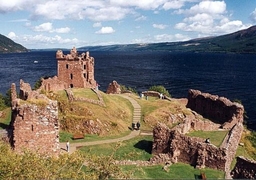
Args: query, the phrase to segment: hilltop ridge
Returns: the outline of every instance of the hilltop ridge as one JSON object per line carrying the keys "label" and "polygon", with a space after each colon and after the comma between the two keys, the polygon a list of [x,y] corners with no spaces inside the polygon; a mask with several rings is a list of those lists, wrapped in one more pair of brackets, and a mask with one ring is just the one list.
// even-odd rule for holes
{"label": "hilltop ridge", "polygon": [[21,45],[17,43],[12,40],[1,34],[0,35],[0,54],[3,53],[15,53],[24,52],[28,52],[28,49]]}
{"label": "hilltop ridge", "polygon": [[193,39],[188,41],[176,42],[149,43],[141,44],[128,44],[118,45],[96,46],[87,46],[76,48],[80,51],[160,51],[183,52],[209,52],[242,53],[256,53],[256,26],[252,26],[247,29],[242,30],[228,34],[219,36],[201,38],[197,39]]}

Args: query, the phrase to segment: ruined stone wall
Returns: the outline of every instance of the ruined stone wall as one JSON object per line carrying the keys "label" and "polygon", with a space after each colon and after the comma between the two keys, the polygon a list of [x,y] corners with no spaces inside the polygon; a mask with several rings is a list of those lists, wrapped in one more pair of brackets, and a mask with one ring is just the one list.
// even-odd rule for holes
{"label": "ruined stone wall", "polygon": [[166,126],[162,124],[158,124],[153,131],[153,137],[154,139],[152,149],[152,154],[156,155],[164,153],[165,154],[169,154],[170,158],[174,162],[181,162],[190,164],[201,168],[205,167],[209,167],[214,169],[225,170],[226,157],[226,153],[224,149],[215,146],[204,142],[204,139],[199,138],[191,137],[181,134],[177,131],[171,130]]}
{"label": "ruined stone wall", "polygon": [[218,95],[213,95],[206,93],[201,93],[200,91],[191,89],[188,93],[188,102],[187,107],[195,111],[203,116],[212,120],[213,122],[221,124],[223,128],[228,129],[232,128],[237,122],[242,122],[243,120],[244,107],[240,104],[231,102],[231,101],[226,98],[217,96]]}
{"label": "ruined stone wall", "polygon": [[49,91],[47,92],[51,91],[55,91],[62,90],[68,88],[68,84],[59,80],[57,76],[52,77],[54,78],[42,79],[42,80],[40,89],[42,90]]}
{"label": "ruined stone wall", "polygon": [[236,158],[237,160],[237,162],[234,168],[231,173],[232,178],[237,179],[256,179],[256,161],[250,160],[245,158],[241,156],[240,156]]}
{"label": "ruined stone wall", "polygon": [[64,55],[63,54],[61,50],[57,51],[56,56],[56,57],[58,64],[58,79],[61,81],[66,83],[69,87],[86,88],[95,88],[96,86],[96,82],[94,78],[94,58],[89,56],[89,52],[85,53],[82,53],[80,56],[77,52],[75,48],[73,48],[70,54]]}
{"label": "ruined stone wall", "polygon": [[225,169],[226,175],[229,180],[230,176],[229,178],[230,171],[230,167],[232,162],[235,157],[238,146],[239,143],[241,138],[242,134],[244,128],[242,123],[239,123],[233,126],[233,127],[226,136],[222,143],[220,147],[224,149],[225,149],[226,153],[226,162]]}
{"label": "ruined stone wall", "polygon": [[[49,99],[45,96],[35,91],[31,91],[31,94],[27,94],[29,98],[25,100],[17,99],[12,99],[13,102],[17,102],[12,106],[12,119],[10,125],[12,131],[11,134],[10,140],[13,147],[17,152],[21,152],[26,149],[32,150],[42,154],[55,155],[59,154],[60,150],[59,145],[59,133],[58,110],[57,101],[53,101]],[[16,91],[16,89],[12,88],[12,91]],[[15,96],[11,97],[15,98]]]}
{"label": "ruined stone wall", "polygon": [[121,88],[119,84],[115,81],[111,82],[113,83],[110,83],[107,89],[106,93],[109,94],[121,94]]}

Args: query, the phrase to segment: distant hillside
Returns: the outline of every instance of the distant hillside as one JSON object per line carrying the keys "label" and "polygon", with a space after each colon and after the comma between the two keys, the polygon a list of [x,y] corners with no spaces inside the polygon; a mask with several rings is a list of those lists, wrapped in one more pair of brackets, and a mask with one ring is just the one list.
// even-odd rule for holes
{"label": "distant hillside", "polygon": [[244,53],[256,53],[256,26],[249,27],[251,28],[220,36],[197,39],[181,42],[166,42],[162,43],[142,44],[115,45],[103,46],[86,46],[77,49],[80,51],[162,51],[185,52],[221,52]]}
{"label": "distant hillside", "polygon": [[4,36],[0,34],[0,53],[6,53],[21,52],[27,52],[28,50],[24,47],[21,45],[17,43],[16,43],[10,39],[5,36]]}

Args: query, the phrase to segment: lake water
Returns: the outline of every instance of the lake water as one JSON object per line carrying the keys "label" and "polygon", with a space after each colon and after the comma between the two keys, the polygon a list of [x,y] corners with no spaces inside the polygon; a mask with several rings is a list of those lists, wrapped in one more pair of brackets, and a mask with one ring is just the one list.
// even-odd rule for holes
{"label": "lake water", "polygon": [[[143,91],[154,85],[163,85],[174,98],[186,97],[189,89],[197,89],[203,92],[207,92],[213,94],[226,97],[231,100],[238,99],[242,101],[248,116],[248,128],[256,130],[256,95],[255,91],[256,85],[256,54],[232,54],[210,53],[182,53],[160,52],[97,52],[91,51],[90,55],[95,58],[95,78],[100,85],[100,89],[105,92],[109,83],[115,80],[120,84],[134,88],[138,91]],[[57,74],[57,64],[54,52],[36,52],[13,54],[0,54],[0,93],[5,94],[10,87],[11,83],[15,82],[18,87],[20,78],[29,83],[33,86],[36,80],[45,75],[52,76]],[[38,60],[38,64],[33,62]]]}

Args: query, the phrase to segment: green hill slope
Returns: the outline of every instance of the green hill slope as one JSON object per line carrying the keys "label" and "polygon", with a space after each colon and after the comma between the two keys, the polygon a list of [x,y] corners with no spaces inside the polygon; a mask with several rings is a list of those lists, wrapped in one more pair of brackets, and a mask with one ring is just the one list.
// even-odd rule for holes
{"label": "green hill slope", "polygon": [[197,39],[181,42],[170,42],[142,44],[134,44],[120,45],[98,46],[90,46],[78,48],[80,52],[81,51],[139,51],[161,51],[184,52],[221,52],[244,53],[256,53],[256,26],[249,27],[251,28],[220,36]]}
{"label": "green hill slope", "polygon": [[26,48],[19,44],[13,41],[5,36],[0,34],[0,53],[7,53],[22,52],[27,52],[28,50]]}

